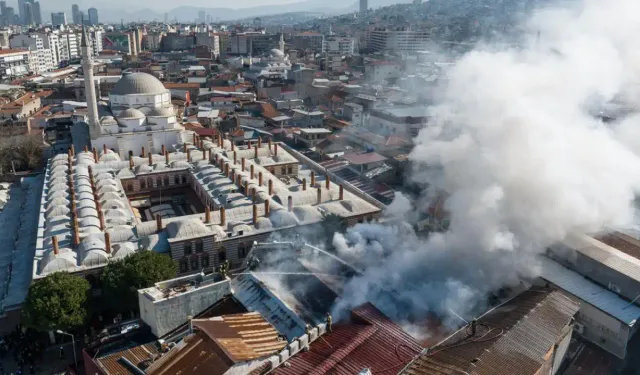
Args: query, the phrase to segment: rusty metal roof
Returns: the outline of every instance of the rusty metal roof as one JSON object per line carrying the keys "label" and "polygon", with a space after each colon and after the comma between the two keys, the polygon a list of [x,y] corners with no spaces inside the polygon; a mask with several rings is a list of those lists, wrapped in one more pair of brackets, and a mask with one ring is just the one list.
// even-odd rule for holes
{"label": "rusty metal roof", "polygon": [[194,374],[221,375],[236,364],[268,357],[284,348],[287,344],[276,330],[258,313],[249,313],[228,315],[206,319],[197,319],[191,320],[195,333],[187,337],[178,345],[154,363],[153,367],[147,368],[147,375],[165,375],[174,374],[187,375]]}
{"label": "rusty metal roof", "polygon": [[282,339],[280,333],[257,312],[237,314],[205,319],[193,320],[193,326],[205,333],[222,348],[233,362],[241,362],[256,359],[270,355],[282,349],[287,345],[286,341]]}
{"label": "rusty metal roof", "polygon": [[561,338],[563,331],[579,308],[578,304],[559,292],[548,289],[530,289],[504,304],[492,310],[478,319],[476,334],[472,334],[469,326],[464,327],[446,340],[435,346],[415,360],[402,374],[407,375],[450,375],[455,374],[484,375],[532,375],[537,373],[545,361],[546,355]]}
{"label": "rusty metal roof", "polygon": [[105,373],[109,375],[129,375],[133,373],[125,366],[121,364],[120,359],[123,357],[127,359],[139,368],[146,368],[151,362],[151,357],[157,357],[159,352],[156,343],[148,343],[119,351],[98,359],[96,361]]}
{"label": "rusty metal roof", "polygon": [[369,368],[373,374],[396,374],[422,351],[420,344],[372,305],[368,303],[352,311],[350,323],[334,325],[331,333],[326,333],[313,343],[307,352],[300,352],[287,361],[288,366],[280,366],[269,374],[282,375],[330,374],[349,375],[358,374],[362,369]]}

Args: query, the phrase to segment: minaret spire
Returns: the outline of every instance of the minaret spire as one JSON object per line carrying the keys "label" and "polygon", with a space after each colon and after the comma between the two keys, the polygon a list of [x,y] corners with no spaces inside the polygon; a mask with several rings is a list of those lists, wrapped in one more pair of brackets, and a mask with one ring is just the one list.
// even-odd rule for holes
{"label": "minaret spire", "polygon": [[95,86],[91,53],[91,44],[88,37],[86,28],[83,25],[82,30],[81,48],[82,56],[82,65],[84,76],[85,93],[89,118],[88,121],[91,139],[97,139],[101,134],[98,114],[96,93]]}
{"label": "minaret spire", "polygon": [[280,36],[279,47],[280,51],[284,53],[285,51],[285,47],[284,36],[282,32]]}

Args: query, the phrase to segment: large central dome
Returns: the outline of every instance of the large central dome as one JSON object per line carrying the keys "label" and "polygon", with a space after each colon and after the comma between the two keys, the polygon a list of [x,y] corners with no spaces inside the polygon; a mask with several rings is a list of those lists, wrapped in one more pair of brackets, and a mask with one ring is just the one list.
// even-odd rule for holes
{"label": "large central dome", "polygon": [[161,94],[168,91],[160,81],[152,75],[145,73],[125,73],[112,89],[110,93],[112,95],[125,95],[148,94]]}

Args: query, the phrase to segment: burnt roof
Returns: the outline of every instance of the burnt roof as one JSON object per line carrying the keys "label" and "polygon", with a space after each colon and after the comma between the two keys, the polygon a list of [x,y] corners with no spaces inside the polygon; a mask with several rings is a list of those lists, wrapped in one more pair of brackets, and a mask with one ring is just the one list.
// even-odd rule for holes
{"label": "burnt roof", "polygon": [[640,241],[626,234],[619,232],[616,232],[605,235],[596,238],[597,240],[606,244],[618,250],[636,258],[640,260]]}
{"label": "burnt roof", "polygon": [[356,374],[368,367],[373,374],[384,373],[397,373],[423,350],[418,342],[371,304],[367,303],[353,310],[350,322],[345,324],[337,324],[333,326],[332,332],[327,332],[311,345],[309,351],[300,352],[286,362],[290,365],[278,367],[271,374],[280,375],[328,374]]}
{"label": "burnt roof", "polygon": [[466,326],[415,360],[402,374],[413,375],[447,375],[461,373],[481,375],[491,375],[536,374],[545,361],[545,356],[562,337],[563,331],[579,308],[578,304],[559,292],[548,289],[530,289],[492,310],[478,319],[476,334],[472,336],[470,327]]}

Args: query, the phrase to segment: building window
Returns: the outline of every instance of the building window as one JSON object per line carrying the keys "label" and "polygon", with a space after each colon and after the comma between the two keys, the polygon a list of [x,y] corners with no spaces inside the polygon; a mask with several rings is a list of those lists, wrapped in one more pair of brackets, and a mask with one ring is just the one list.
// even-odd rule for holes
{"label": "building window", "polygon": [[288,169],[288,174],[291,175],[293,174],[293,168],[294,167],[290,166],[286,169]]}
{"label": "building window", "polygon": [[187,272],[188,270],[188,264],[186,259],[183,259],[180,263],[180,269],[181,273]]}
{"label": "building window", "polygon": [[140,181],[140,183],[141,189],[145,189],[147,188],[146,183],[146,179],[145,181],[144,179]]}
{"label": "building window", "polygon": [[247,244],[243,243],[239,243],[238,246],[238,254],[239,258],[245,258],[247,254]]}
{"label": "building window", "polygon": [[191,269],[193,270],[197,270],[198,268],[198,259],[197,257],[193,257],[192,259],[191,257]]}
{"label": "building window", "polygon": [[157,179],[156,177],[156,186],[158,187],[162,187],[162,180],[159,176]]}
{"label": "building window", "polygon": [[281,173],[282,175],[286,175],[286,167],[282,166],[284,167],[281,167]]}
{"label": "building window", "polygon": [[147,184],[150,189],[153,188],[153,179],[149,178],[147,178]]}
{"label": "building window", "polygon": [[182,184],[187,184],[187,177],[184,175],[181,176],[182,180]]}
{"label": "building window", "polygon": [[174,178],[174,183],[177,185],[181,184],[180,183],[180,177],[177,175],[175,175]]}
{"label": "building window", "polygon": [[191,243],[185,243],[184,246],[184,254],[187,255],[191,255],[192,253],[192,247]]}
{"label": "building window", "polygon": [[168,176],[165,176],[164,179],[164,185],[165,187],[169,187],[170,185],[170,181]]}
{"label": "building window", "polygon": [[201,241],[197,241],[195,245],[196,254],[197,253],[203,253],[203,242]]}
{"label": "building window", "polygon": [[201,257],[202,267],[204,268],[209,267],[209,254],[203,254],[202,259]]}
{"label": "building window", "polygon": [[225,246],[221,247],[218,253],[218,261],[220,264],[224,263],[227,259],[227,255],[225,247],[223,247]]}

